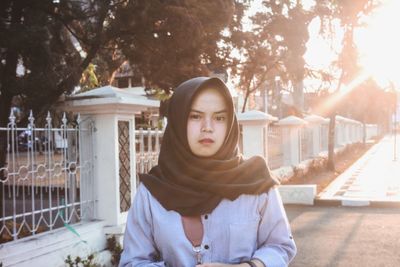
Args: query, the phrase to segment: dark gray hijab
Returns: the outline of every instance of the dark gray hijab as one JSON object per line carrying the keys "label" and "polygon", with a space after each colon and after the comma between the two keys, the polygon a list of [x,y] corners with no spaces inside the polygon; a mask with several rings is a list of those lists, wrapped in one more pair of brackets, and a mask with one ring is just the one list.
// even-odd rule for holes
{"label": "dark gray hijab", "polygon": [[[176,211],[184,216],[194,216],[209,213],[225,198],[232,201],[242,194],[260,194],[279,183],[271,176],[265,161],[262,157],[256,156],[244,161],[238,149],[239,127],[235,114],[231,95],[224,82],[217,78],[197,77],[184,82],[176,88],[170,100],[168,111],[168,123],[164,134],[157,166],[151,169],[149,174],[139,174],[140,179],[146,187],[165,209]],[[187,120],[192,103],[197,93],[201,90],[210,87],[217,89],[226,100],[228,108],[228,131],[224,143],[218,152],[210,157],[198,157],[191,152],[187,139]]]}

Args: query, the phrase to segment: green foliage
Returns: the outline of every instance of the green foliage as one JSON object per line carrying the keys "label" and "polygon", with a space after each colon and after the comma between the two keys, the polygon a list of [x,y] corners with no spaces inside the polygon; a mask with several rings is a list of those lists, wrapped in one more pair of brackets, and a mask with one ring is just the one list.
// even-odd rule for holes
{"label": "green foliage", "polygon": [[87,258],[82,258],[78,256],[74,258],[73,260],[69,254],[64,262],[70,267],[99,267],[99,265],[94,263],[94,254],[90,254]]}
{"label": "green foliage", "polygon": [[[264,10],[257,13],[251,18],[253,25],[252,31],[247,32],[240,28],[234,29],[230,41],[231,45],[237,48],[242,54],[241,60],[233,66],[233,74],[238,75],[240,89],[244,91],[245,95],[245,105],[248,96],[258,90],[264,89],[267,82],[272,86],[275,82],[275,77],[279,76],[282,82],[295,84],[301,82],[308,73],[305,62],[303,57],[306,50],[306,44],[309,38],[308,31],[308,26],[312,18],[316,16],[315,12],[304,9],[300,1],[278,1],[268,0],[262,2],[264,6]],[[302,87],[295,87],[296,90],[302,90]]]}
{"label": "green foliage", "polygon": [[[235,0],[177,1],[161,1],[157,0],[135,1],[81,1],[69,0],[55,1],[1,0],[0,8],[0,126],[4,127],[8,122],[11,106],[15,105],[20,107],[25,118],[31,109],[37,118],[46,113],[62,94],[71,94],[81,81],[84,90],[111,83],[114,73],[123,62],[129,60],[139,74],[145,78],[146,86],[164,90],[168,95],[173,88],[183,81],[194,76],[210,74],[208,70],[223,66],[227,53],[221,53],[218,44],[222,37],[222,30],[229,25],[235,4]],[[5,163],[6,137],[3,131],[0,135],[0,167]]]}
{"label": "green foliage", "polygon": [[112,236],[107,239],[107,249],[111,252],[112,256],[111,262],[113,265],[114,266],[118,266],[120,260],[121,252],[122,254],[122,249],[121,245],[117,241],[115,237],[116,236]]}
{"label": "green foliage", "polygon": [[130,1],[125,8],[121,8],[116,11],[116,17],[120,22],[114,24],[115,32],[130,33],[121,35],[116,40],[117,45],[121,48],[122,54],[139,69],[146,81],[146,87],[163,89],[167,94],[180,83],[194,76],[209,75],[209,68],[214,69],[221,66],[225,61],[218,44],[222,37],[222,31],[229,23],[233,13],[234,1],[230,0],[214,0],[200,1],[190,0],[183,3],[178,1],[167,1],[150,0],[146,1]]}
{"label": "green foliage", "polygon": [[[368,124],[380,124],[388,127],[389,120],[388,119],[395,110],[396,102],[396,94],[392,91],[383,91],[380,87],[374,80],[368,79],[355,88],[348,94],[343,99],[338,107],[338,114],[349,117]],[[363,96],[363,101],[360,101],[360,96]]]}
{"label": "green foliage", "polygon": [[70,94],[78,84],[83,72],[89,65],[100,48],[102,43],[106,41],[105,33],[108,28],[109,13],[111,13],[114,7],[110,0],[104,1],[90,1],[85,5],[78,1],[40,1],[18,0],[5,0],[0,3],[0,62],[0,71],[1,75],[0,80],[0,125],[4,125],[7,121],[11,104],[15,97],[19,98],[18,104],[26,115],[30,109],[37,116],[44,112],[64,93]]}
{"label": "green foliage", "polygon": [[217,43],[222,39],[221,31],[229,25],[235,4],[234,0],[180,1],[160,1],[156,0],[142,1],[89,1],[85,4],[81,1],[66,0],[57,2],[51,1],[5,0],[0,3],[0,71],[0,107],[0,125],[6,122],[13,96],[19,96],[24,110],[33,110],[36,115],[46,109],[63,93],[70,94],[80,82],[84,90],[110,83],[115,71],[127,59],[146,80],[146,85],[164,90],[168,92],[183,80],[198,75],[208,75],[210,66],[212,69],[224,65],[225,59]]}
{"label": "green foliage", "polygon": [[98,87],[99,85],[99,83],[97,77],[95,73],[95,65],[92,63],[89,64],[89,65],[82,74],[81,81],[80,79],[81,92],[89,91],[90,90]]}
{"label": "green foliage", "polygon": [[[325,12],[320,13],[322,21],[326,20],[331,21],[338,18],[344,31],[344,36],[342,42],[343,45],[337,61],[333,63],[340,72],[340,76],[337,83],[336,92],[340,89],[343,84],[347,84],[356,79],[360,72],[360,67],[358,63],[358,52],[354,40],[354,30],[361,25],[360,20],[362,17],[368,15],[376,6],[374,0],[370,0],[350,1],[345,0],[341,1],[329,1],[329,4],[323,4],[324,10]],[[339,101],[336,101],[328,107],[330,119],[328,141],[328,161],[327,168],[335,170],[334,161],[335,116],[336,112],[337,113]],[[332,35],[336,34],[333,30]]]}

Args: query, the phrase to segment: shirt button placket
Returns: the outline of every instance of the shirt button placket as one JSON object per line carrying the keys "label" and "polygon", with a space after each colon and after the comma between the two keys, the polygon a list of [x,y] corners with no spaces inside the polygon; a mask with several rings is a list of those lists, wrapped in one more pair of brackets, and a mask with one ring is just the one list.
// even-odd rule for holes
{"label": "shirt button placket", "polygon": [[210,222],[209,220],[210,218],[208,214],[205,214],[203,217],[204,221],[203,222],[204,231],[203,246],[203,258],[205,262],[211,262],[212,260],[209,242],[208,238],[209,230],[208,230]]}

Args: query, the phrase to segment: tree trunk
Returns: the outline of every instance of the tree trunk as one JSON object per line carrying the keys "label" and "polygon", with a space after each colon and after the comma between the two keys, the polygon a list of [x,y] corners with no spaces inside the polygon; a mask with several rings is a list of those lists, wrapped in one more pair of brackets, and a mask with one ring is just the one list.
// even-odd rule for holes
{"label": "tree trunk", "polygon": [[240,112],[244,113],[246,109],[246,105],[249,97],[252,91],[250,88],[251,82],[251,78],[247,83],[246,89],[246,93],[244,98],[244,102],[242,107],[242,111]]}
{"label": "tree trunk", "polygon": [[247,89],[246,92],[243,105],[242,107],[242,111],[240,112],[244,113],[246,109],[246,105],[249,97],[250,95],[250,89]]}
{"label": "tree trunk", "polygon": [[304,95],[303,88],[304,90],[303,80],[299,80],[301,81],[298,81],[294,84],[293,97],[294,106],[301,112],[305,111],[304,110]]}
{"label": "tree trunk", "polygon": [[328,132],[328,159],[327,166],[328,170],[330,170],[334,171],[335,169],[335,156],[334,152],[335,144],[335,127],[336,121],[335,123],[336,117],[335,112],[332,112],[330,115],[329,129]]}
{"label": "tree trunk", "polygon": [[[335,136],[336,116],[336,112],[337,104],[334,104],[330,109],[329,118],[330,118],[328,134],[328,156],[327,169],[330,170],[334,171],[335,169],[335,155],[334,151],[335,147]],[[344,70],[342,69],[339,79],[337,87],[335,91],[335,93],[339,92],[344,78]]]}

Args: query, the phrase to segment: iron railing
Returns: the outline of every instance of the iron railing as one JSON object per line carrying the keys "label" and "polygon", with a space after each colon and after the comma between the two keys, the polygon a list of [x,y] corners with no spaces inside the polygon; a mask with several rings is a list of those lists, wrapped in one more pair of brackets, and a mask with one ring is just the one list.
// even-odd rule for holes
{"label": "iron railing", "polygon": [[54,128],[50,112],[47,116],[45,126],[41,128],[35,125],[35,119],[31,112],[28,119],[29,123],[26,127],[18,127],[15,115],[11,112],[8,123],[6,127],[0,127],[1,136],[6,137],[6,147],[2,150],[5,155],[5,162],[0,162],[0,243],[16,240],[26,236],[31,236],[85,220],[91,220],[94,216],[94,203],[95,205],[93,170],[93,141],[92,134],[94,124],[90,121],[81,121],[79,114],[75,124],[69,123],[64,112],[59,128]]}

